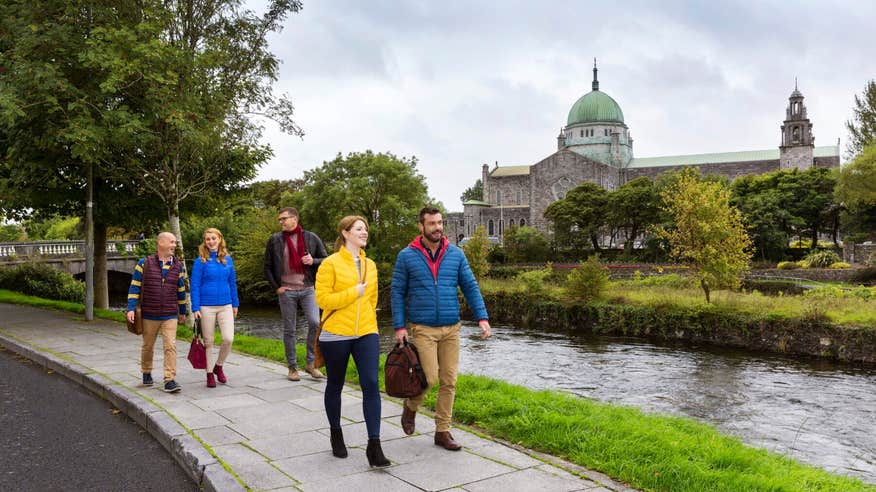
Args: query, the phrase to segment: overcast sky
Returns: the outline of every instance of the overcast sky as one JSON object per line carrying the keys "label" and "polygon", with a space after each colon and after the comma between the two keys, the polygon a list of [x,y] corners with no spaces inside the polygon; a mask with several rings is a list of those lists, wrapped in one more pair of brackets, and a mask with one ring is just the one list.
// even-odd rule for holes
{"label": "overcast sky", "polygon": [[[634,155],[638,157],[777,148],[788,99],[797,76],[818,145],[835,145],[839,137],[843,155],[847,134],[843,123],[852,116],[853,99],[876,74],[872,32],[876,5],[872,0],[840,2],[753,1],[743,2],[623,1],[502,1],[304,0],[303,11],[289,17],[281,34],[271,36],[271,49],[283,61],[276,92],[289,94],[296,107],[296,120],[307,134],[301,139],[283,134],[269,123],[264,134],[276,154],[260,171],[258,179],[294,179],[340,154],[369,150],[417,157],[431,194],[452,211],[462,211],[459,195],[481,175],[481,164],[531,165],[556,151],[556,137],[575,101],[591,89],[593,58],[598,60],[600,89],[618,101],[634,141]],[[264,0],[248,0],[247,6],[261,12]]]}

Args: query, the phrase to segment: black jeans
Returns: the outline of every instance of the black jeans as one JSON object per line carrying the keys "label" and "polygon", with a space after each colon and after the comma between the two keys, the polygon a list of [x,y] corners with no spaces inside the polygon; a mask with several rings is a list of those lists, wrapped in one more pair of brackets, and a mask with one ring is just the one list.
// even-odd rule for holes
{"label": "black jeans", "polygon": [[340,429],[341,395],[344,385],[347,367],[351,355],[356,365],[363,394],[363,412],[369,439],[380,439],[381,400],[378,384],[379,335],[375,333],[353,339],[327,342],[319,341],[320,347],[326,363],[327,380],[324,398],[325,411],[331,428]]}

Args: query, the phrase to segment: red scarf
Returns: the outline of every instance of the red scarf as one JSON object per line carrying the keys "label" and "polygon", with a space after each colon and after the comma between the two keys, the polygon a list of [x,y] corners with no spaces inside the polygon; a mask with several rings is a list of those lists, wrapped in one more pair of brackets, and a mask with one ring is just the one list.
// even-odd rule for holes
{"label": "red scarf", "polygon": [[[303,236],[303,229],[299,223],[293,231],[283,231],[283,232],[288,250],[288,259],[290,273],[304,274],[304,266],[301,259],[307,252]],[[293,247],[292,236],[297,233],[297,248]]]}

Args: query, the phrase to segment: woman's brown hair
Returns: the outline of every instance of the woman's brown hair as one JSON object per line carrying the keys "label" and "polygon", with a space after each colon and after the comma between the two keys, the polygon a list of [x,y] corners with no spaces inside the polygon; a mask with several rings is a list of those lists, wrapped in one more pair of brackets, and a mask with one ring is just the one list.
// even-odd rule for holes
{"label": "woman's brown hair", "polygon": [[345,239],[343,235],[343,231],[350,231],[356,221],[362,221],[364,224],[367,231],[369,227],[368,221],[364,217],[356,215],[350,215],[340,219],[338,226],[338,236],[336,240],[334,251],[337,252],[345,246]]}
{"label": "woman's brown hair", "polygon": [[228,254],[227,246],[221,231],[215,228],[209,228],[204,231],[203,236],[204,239],[199,247],[199,255],[202,262],[205,264],[210,255],[210,251],[206,244],[206,235],[211,233],[217,235],[219,239],[219,242],[217,250],[217,260],[224,265],[226,262],[225,258]]}

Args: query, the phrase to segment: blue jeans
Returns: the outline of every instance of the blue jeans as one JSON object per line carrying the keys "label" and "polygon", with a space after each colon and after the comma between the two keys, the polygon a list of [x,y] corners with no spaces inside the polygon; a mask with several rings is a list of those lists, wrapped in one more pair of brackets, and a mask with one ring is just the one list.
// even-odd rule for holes
{"label": "blue jeans", "polygon": [[341,428],[340,420],[341,414],[341,395],[344,385],[347,366],[351,354],[356,365],[363,394],[363,412],[369,439],[380,439],[381,399],[378,386],[379,344],[378,334],[374,333],[354,339],[325,342],[318,342],[326,363],[327,380],[324,397],[325,411],[331,428],[337,429]]}
{"label": "blue jeans", "polygon": [[313,287],[309,287],[302,290],[288,290],[279,295],[279,303],[284,327],[283,338],[287,365],[290,369],[297,368],[296,343],[297,319],[297,308],[300,304],[308,323],[308,330],[306,338],[306,363],[311,366],[314,362],[314,347],[316,331],[320,324],[319,309],[315,300],[315,292]]}

